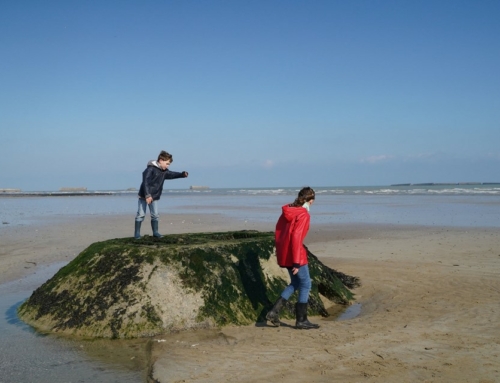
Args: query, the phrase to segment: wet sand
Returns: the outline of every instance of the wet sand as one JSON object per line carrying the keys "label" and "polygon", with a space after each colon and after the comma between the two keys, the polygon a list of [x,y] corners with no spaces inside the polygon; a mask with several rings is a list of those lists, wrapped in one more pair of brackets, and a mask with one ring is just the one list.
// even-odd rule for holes
{"label": "wet sand", "polygon": [[[368,225],[316,225],[311,228],[305,244],[326,264],[342,272],[360,277],[364,286],[354,290],[362,309],[358,317],[343,321],[334,321],[317,317],[309,319],[322,325],[319,330],[300,331],[293,328],[294,322],[285,320],[280,328],[259,325],[165,335],[152,340],[149,374],[151,381],[166,382],[257,382],[261,381],[304,382],[472,382],[491,383],[500,381],[500,238],[498,229],[473,229]],[[18,228],[3,227],[0,231],[0,284],[35,273],[39,266],[70,260],[91,243],[112,238],[131,236],[133,216],[79,218],[62,222],[55,220],[52,225],[35,225]],[[165,215],[160,226],[162,233],[236,230],[245,229],[272,230],[274,224],[233,221],[217,215]],[[150,233],[149,225],[145,222],[143,233]]]}

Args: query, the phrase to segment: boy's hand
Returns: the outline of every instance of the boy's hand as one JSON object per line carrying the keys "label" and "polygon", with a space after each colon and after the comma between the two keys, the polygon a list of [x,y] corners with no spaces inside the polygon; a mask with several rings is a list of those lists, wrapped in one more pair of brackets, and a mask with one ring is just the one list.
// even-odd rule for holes
{"label": "boy's hand", "polygon": [[153,202],[153,198],[152,197],[148,197],[147,196],[146,201],[148,205],[152,203]]}
{"label": "boy's hand", "polygon": [[187,171],[183,171],[182,173],[184,178],[188,177],[188,172]]}

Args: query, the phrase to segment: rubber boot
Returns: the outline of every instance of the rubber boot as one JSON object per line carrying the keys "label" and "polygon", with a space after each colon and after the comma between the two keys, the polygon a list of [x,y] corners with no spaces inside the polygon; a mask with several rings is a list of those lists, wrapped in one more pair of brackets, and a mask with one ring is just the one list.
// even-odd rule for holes
{"label": "rubber boot", "polygon": [[280,326],[280,324],[279,313],[282,307],[287,301],[287,300],[280,296],[276,302],[274,304],[273,308],[267,313],[266,318],[269,321],[274,325],[278,327]]}
{"label": "rubber boot", "polygon": [[162,238],[162,236],[158,231],[158,221],[151,221],[151,224],[153,232],[153,236],[158,238]]}
{"label": "rubber boot", "polygon": [[316,329],[320,327],[319,325],[309,322],[307,318],[307,308],[308,304],[306,303],[297,303],[296,306],[296,328],[299,329]]}
{"label": "rubber boot", "polygon": [[135,231],[134,238],[136,239],[140,239],[140,235],[141,223],[143,222],[139,221],[135,221]]}

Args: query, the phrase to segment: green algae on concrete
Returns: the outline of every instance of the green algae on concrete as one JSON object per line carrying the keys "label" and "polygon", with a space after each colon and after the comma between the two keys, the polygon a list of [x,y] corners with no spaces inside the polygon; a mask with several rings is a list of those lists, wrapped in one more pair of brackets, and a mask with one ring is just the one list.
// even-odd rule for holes
{"label": "green algae on concrete", "polygon": [[[33,293],[19,309],[19,317],[41,331],[60,332],[86,337],[127,338],[150,336],[161,333],[192,328],[243,325],[263,321],[267,312],[289,281],[288,273],[276,264],[273,232],[237,231],[233,232],[177,234],[157,238],[146,236],[138,240],[130,238],[114,239],[92,244]],[[354,298],[351,289],[359,285],[359,280],[326,267],[309,251],[309,264],[312,283],[309,314],[328,316],[322,298],[341,304],[348,304]],[[285,306],[282,317],[290,319],[294,317],[294,296]]]}

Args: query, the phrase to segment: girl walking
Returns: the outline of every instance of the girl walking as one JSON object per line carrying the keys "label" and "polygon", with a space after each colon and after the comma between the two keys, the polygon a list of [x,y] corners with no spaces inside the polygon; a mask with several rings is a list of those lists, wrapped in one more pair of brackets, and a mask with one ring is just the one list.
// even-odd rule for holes
{"label": "girl walking", "polygon": [[311,287],[311,280],[309,274],[307,252],[304,247],[303,242],[309,230],[310,218],[309,210],[315,199],[315,193],[313,189],[309,187],[304,187],[299,192],[297,197],[293,203],[282,206],[282,213],[276,225],[275,238],[276,253],[278,265],[287,269],[289,273],[291,280],[290,284],[285,288],[271,310],[267,314],[265,318],[276,326],[280,326],[279,313],[281,308],[295,291],[299,290],[298,302],[296,304],[296,329],[314,329],[319,328],[319,325],[311,323],[307,318],[307,311],[309,294]]}

